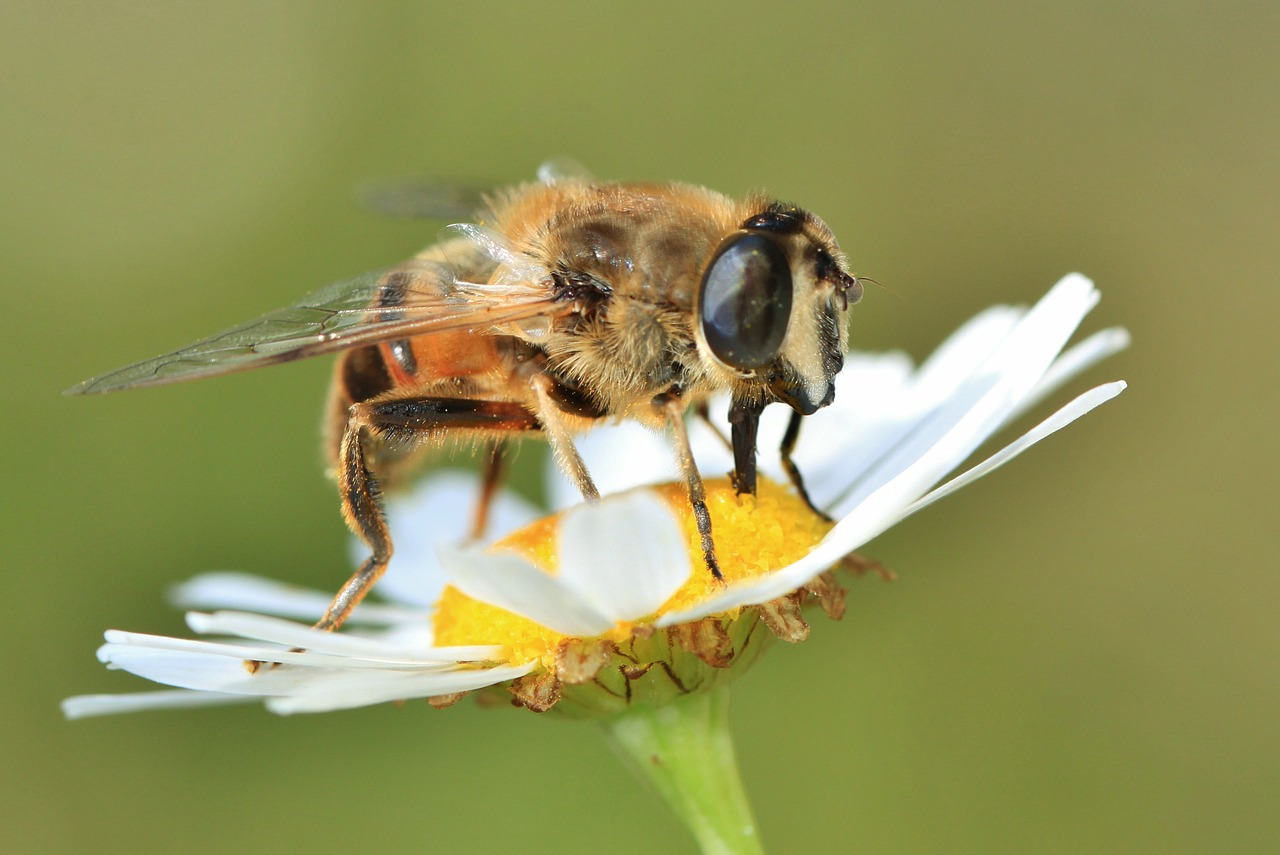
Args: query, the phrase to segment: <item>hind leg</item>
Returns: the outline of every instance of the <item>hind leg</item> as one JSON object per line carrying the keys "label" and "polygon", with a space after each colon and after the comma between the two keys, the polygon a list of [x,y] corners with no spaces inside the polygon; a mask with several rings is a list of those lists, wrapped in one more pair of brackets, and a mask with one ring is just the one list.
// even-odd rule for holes
{"label": "hind leg", "polygon": [[[382,575],[393,553],[393,546],[386,522],[377,479],[368,464],[366,450],[372,440],[394,444],[447,435],[453,431],[487,431],[504,432],[538,430],[536,417],[521,405],[515,402],[411,396],[385,398],[353,405],[342,438],[338,463],[343,515],[352,531],[370,548],[371,554],[338,592],[315,628],[331,632],[339,627]],[[492,482],[482,500],[485,509],[498,476],[495,468]]]}

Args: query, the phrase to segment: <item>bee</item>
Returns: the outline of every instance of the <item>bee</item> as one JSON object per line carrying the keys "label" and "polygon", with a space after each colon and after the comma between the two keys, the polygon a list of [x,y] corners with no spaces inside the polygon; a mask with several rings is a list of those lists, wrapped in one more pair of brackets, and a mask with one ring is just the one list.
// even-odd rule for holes
{"label": "bee", "polygon": [[337,476],[344,518],[371,554],[339,591],[316,628],[336,630],[384,572],[393,551],[380,491],[422,448],[458,438],[479,441],[489,450],[472,534],[480,533],[511,440],[533,435],[547,439],[558,464],[590,503],[600,496],[573,437],[602,422],[632,419],[668,432],[694,515],[707,570],[721,579],[702,479],[691,453],[685,419],[690,412],[707,419],[706,401],[713,392],[728,391],[734,486],[739,493],[755,493],[757,424],[764,407],[777,401],[793,409],[780,451],[784,468],[802,498],[808,496],[791,457],[802,418],[831,403],[845,348],[847,311],[863,292],[828,226],[807,210],[758,195],[740,200],[691,184],[609,183],[543,172],[540,180],[487,195],[474,223],[451,226],[442,240],[404,263],[325,288],[288,307],[169,353],[83,382],[67,393],[92,394],[220,375],[330,353],[338,353],[327,409],[325,450]]}

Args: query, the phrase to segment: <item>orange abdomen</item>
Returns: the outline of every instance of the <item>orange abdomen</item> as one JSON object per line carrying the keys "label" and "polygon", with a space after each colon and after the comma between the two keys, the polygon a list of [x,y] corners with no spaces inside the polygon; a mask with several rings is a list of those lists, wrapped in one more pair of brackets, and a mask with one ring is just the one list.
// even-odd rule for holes
{"label": "orange abdomen", "polygon": [[379,345],[386,366],[395,384],[399,386],[407,386],[434,380],[472,376],[486,373],[502,368],[494,336],[467,330],[459,330],[419,336],[409,339],[386,342]]}

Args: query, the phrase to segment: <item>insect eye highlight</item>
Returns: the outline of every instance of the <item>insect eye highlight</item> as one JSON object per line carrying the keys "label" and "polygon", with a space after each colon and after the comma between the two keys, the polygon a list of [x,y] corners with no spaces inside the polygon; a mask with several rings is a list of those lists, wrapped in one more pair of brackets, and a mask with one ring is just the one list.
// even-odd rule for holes
{"label": "insect eye highlight", "polygon": [[775,358],[785,335],[791,311],[793,288],[790,266],[785,252],[775,241],[763,235],[751,232],[734,235],[720,247],[708,266],[701,285],[699,318],[704,339],[715,357],[731,368],[746,371],[762,368]]}

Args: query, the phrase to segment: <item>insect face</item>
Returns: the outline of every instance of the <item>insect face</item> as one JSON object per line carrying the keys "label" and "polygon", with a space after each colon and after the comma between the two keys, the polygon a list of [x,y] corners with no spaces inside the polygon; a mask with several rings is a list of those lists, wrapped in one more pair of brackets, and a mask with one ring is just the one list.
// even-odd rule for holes
{"label": "insect face", "polygon": [[842,364],[845,339],[844,312],[862,296],[861,284],[836,261],[839,252],[825,225],[807,212],[776,206],[747,220],[743,228],[724,239],[705,268],[698,294],[697,322],[698,340],[713,362],[734,378],[730,384],[739,400],[782,401],[804,416],[832,402],[835,376]]}

